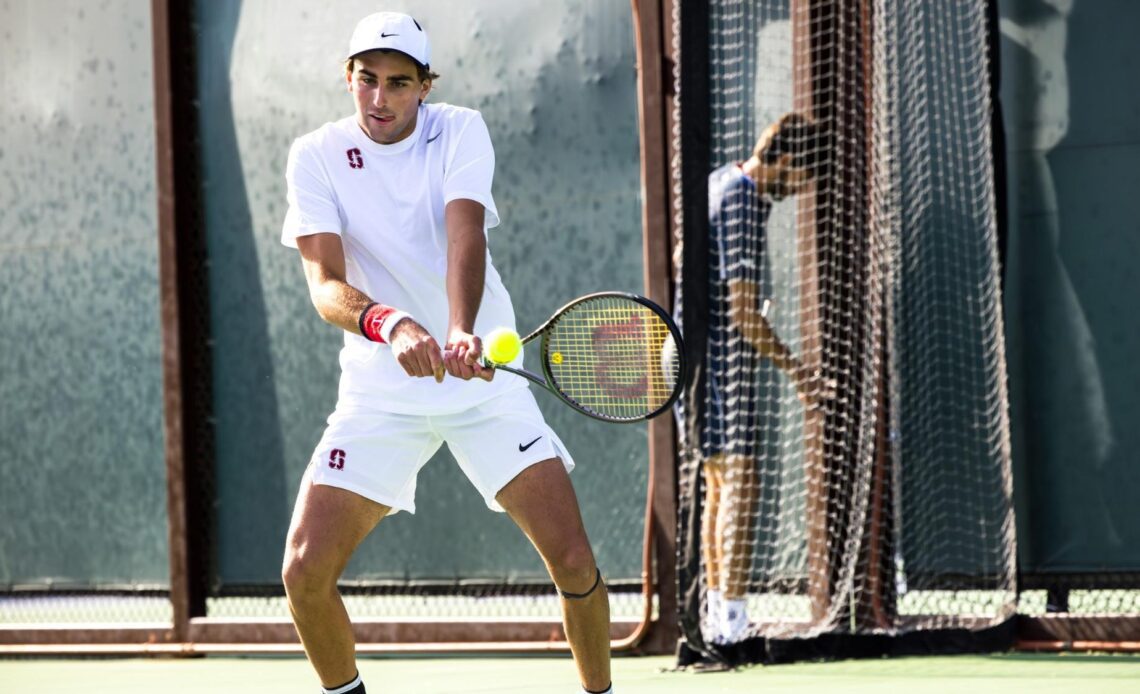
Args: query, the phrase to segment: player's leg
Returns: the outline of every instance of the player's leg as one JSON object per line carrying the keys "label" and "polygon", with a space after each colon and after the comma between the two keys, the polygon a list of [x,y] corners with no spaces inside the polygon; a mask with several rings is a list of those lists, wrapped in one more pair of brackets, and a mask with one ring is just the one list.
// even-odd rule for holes
{"label": "player's leg", "polygon": [[389,508],[344,489],[313,483],[311,465],[303,479],[288,534],[282,575],[293,620],[307,655],[324,687],[329,689],[348,683],[356,677],[355,646],[350,620],[335,586],[347,562],[358,545],[388,512]]}
{"label": "player's leg", "polygon": [[590,691],[605,691],[610,684],[608,595],[595,561],[581,518],[577,499],[567,473],[575,464],[561,441],[546,423],[530,390],[522,388],[505,393],[460,414],[432,419],[436,429],[442,433],[462,470],[479,490],[490,509],[507,512],[535,546],[561,594],[565,628],[583,686]]}
{"label": "player's leg", "polygon": [[719,540],[718,529],[721,516],[720,512],[724,486],[723,457],[713,456],[704,463],[705,496],[702,512],[702,551],[706,567],[707,589],[723,590],[722,568],[723,564],[723,543]]}
{"label": "player's leg", "polygon": [[724,573],[723,585],[727,599],[739,599],[744,597],[750,577],[752,562],[752,539],[758,494],[755,463],[749,456],[731,455],[726,458],[725,484],[721,503],[719,525],[722,530],[722,553]]}
{"label": "player's leg", "polygon": [[748,626],[745,602],[753,561],[752,549],[754,522],[759,494],[755,462],[750,456],[731,454],[724,459],[724,484],[717,523],[721,545],[724,593],[723,614],[723,634],[727,642],[736,642]]}
{"label": "player's leg", "polygon": [[701,523],[701,550],[706,579],[707,615],[706,621],[712,631],[707,636],[717,641],[721,612],[720,608],[723,597],[723,560],[722,543],[718,534],[719,512],[724,482],[723,475],[723,455],[712,455],[703,462],[703,470],[705,489]]}
{"label": "player's leg", "polygon": [[552,458],[526,468],[496,495],[496,500],[527,535],[543,559],[556,586],[563,593],[562,606],[566,632],[583,686],[590,691],[605,691],[610,685],[609,607],[607,590],[596,565],[580,514],[578,502],[567,472],[561,460]]}
{"label": "player's leg", "polygon": [[735,643],[745,637],[750,624],[747,612],[746,601],[756,555],[756,534],[761,498],[761,464],[779,459],[778,441],[779,419],[777,405],[780,395],[778,374],[770,364],[765,363],[754,371],[755,380],[741,382],[739,391],[740,399],[735,402],[735,429],[738,433],[724,457],[719,529],[722,544],[724,597],[721,609],[722,636],[725,643]]}
{"label": "player's leg", "polygon": [[334,413],[303,478],[288,535],[282,573],[289,605],[299,636],[325,690],[349,683],[356,677],[354,639],[349,618],[335,585],[356,547],[386,515],[397,510],[414,511],[415,480],[419,470],[441,444],[426,418],[361,410],[350,405]]}

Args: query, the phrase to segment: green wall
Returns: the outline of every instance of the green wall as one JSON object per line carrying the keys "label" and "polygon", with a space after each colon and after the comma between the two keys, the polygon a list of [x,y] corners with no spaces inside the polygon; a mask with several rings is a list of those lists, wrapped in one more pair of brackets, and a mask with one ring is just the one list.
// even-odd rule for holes
{"label": "green wall", "polygon": [[168,563],[158,298],[152,53],[149,2],[102,4],[46,0],[0,5],[0,265],[0,589],[14,585],[168,584]]}
{"label": "green wall", "polygon": [[[155,203],[150,5],[140,2],[103,6],[49,1],[0,5],[0,80],[7,98],[0,105],[0,520],[0,584],[166,584],[167,556]],[[1140,98],[1134,85],[1140,54],[1133,29],[1140,24],[1140,5],[1126,0],[1000,0],[1003,104],[1008,140],[1010,223],[1005,299],[1020,556],[1023,571],[1140,568],[1140,522],[1132,499],[1140,485],[1140,371],[1133,362],[1140,345],[1131,268],[1140,257]],[[339,3],[332,12],[250,0],[200,4],[202,121],[217,427],[217,565],[221,583],[276,583],[284,533],[302,469],[335,401],[337,331],[319,321],[308,302],[297,256],[279,245],[285,153],[293,137],[349,111],[337,63],[354,20],[375,8],[367,2]],[[433,98],[480,108],[492,131],[499,158],[495,192],[505,223],[492,232],[492,253],[514,295],[521,327],[533,325],[568,298],[603,287],[636,290],[641,285],[639,188],[632,30],[627,4],[582,0],[458,5],[439,1],[391,5],[417,14],[432,34],[440,80]],[[505,518],[488,512],[444,453],[422,473],[418,515],[388,519],[350,568],[349,577],[540,577],[538,559]],[[646,463],[643,427],[610,427],[580,418],[540,394],[540,403],[581,464],[574,476],[603,566],[615,577],[638,575]],[[57,37],[47,53],[42,36]]]}
{"label": "green wall", "polygon": [[1140,514],[1135,499],[1140,486],[1140,340],[1135,275],[1140,253],[1140,92],[1136,87],[1140,50],[1135,31],[1140,24],[1140,4],[1130,0],[1000,0],[1003,97],[1008,143],[1010,222],[1006,299],[1020,557],[1022,571],[1140,570]]}

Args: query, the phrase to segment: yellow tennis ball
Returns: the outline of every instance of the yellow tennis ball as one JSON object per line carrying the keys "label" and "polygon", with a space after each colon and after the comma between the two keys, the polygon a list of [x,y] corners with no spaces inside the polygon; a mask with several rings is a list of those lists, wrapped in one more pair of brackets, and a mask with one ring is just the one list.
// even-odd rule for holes
{"label": "yellow tennis ball", "polygon": [[518,355],[522,347],[521,339],[518,333],[507,328],[497,328],[489,333],[484,339],[485,355],[490,362],[497,364],[506,364],[512,362]]}

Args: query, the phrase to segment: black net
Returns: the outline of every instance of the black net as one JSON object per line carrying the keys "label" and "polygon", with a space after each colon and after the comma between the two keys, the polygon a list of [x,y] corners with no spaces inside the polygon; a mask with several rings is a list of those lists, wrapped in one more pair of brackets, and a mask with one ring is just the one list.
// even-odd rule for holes
{"label": "black net", "polygon": [[[708,246],[702,252],[682,252],[680,305],[697,380],[679,410],[684,464],[681,470],[682,620],[687,648],[727,657],[779,659],[780,643],[939,633],[982,635],[974,643],[1008,643],[1008,621],[1017,607],[1009,436],[995,213],[985,1],[723,0],[709,4],[707,45],[681,43],[681,100],[706,98],[684,72],[701,61],[684,53],[708,51],[707,149],[688,157],[701,144],[700,129],[682,123],[676,143],[685,171],[708,161],[682,194],[707,197],[707,214],[695,218],[685,201],[684,243]],[[873,652],[891,648],[876,640]]]}

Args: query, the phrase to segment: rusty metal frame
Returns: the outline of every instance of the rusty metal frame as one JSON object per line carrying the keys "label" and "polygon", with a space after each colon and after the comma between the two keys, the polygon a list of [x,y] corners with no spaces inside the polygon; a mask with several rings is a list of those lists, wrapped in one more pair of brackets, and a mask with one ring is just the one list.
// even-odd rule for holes
{"label": "rusty metal frame", "polygon": [[[669,20],[675,0],[631,0],[634,21],[638,76],[639,127],[641,162],[644,281],[646,295],[661,305],[671,307],[673,298],[672,242],[674,238],[669,161],[674,154],[668,134],[671,130],[673,106],[676,95],[672,93],[672,24]],[[676,547],[677,538],[676,517],[677,489],[676,433],[672,416],[665,415],[649,421],[649,471],[646,530],[646,561],[647,581],[652,580],[658,600],[658,617],[647,629],[643,652],[659,654],[673,652],[679,634],[677,618]]]}
{"label": "rusty metal frame", "polygon": [[179,325],[181,314],[178,293],[178,259],[175,232],[177,227],[173,114],[175,109],[171,85],[171,41],[169,1],[151,0],[154,80],[157,208],[158,216],[160,304],[162,332],[162,371],[163,375],[165,454],[167,473],[168,538],[173,622],[164,640],[168,642],[184,642],[189,615],[187,558],[190,551],[185,542],[185,521],[186,499],[183,488],[185,464],[183,421],[182,343],[173,327]]}
{"label": "rusty metal frame", "polygon": [[202,482],[213,477],[212,432],[209,422],[211,368],[205,322],[208,315],[205,267],[205,241],[200,212],[196,69],[192,31],[192,0],[152,0],[156,134],[156,165],[163,357],[164,419],[170,571],[170,598],[173,612],[172,637],[179,642],[188,640],[190,619],[206,615],[208,541],[201,528],[208,527],[208,505],[203,503]]}
{"label": "rusty metal frame", "polygon": [[[838,383],[840,392],[851,392],[859,386],[844,375],[839,359],[861,357],[820,318],[843,300],[862,301],[873,282],[868,268],[875,254],[870,203],[872,103],[870,92],[870,0],[791,0],[793,35],[793,76],[794,108],[834,127],[828,134],[829,153],[822,178],[798,200],[798,253],[800,257],[801,329],[804,354],[818,355],[824,374]],[[859,429],[846,420],[859,413],[838,411],[835,405],[805,413],[805,475],[807,487],[808,585],[813,622],[820,625],[838,608],[844,621],[846,608],[832,605],[838,568],[835,553],[841,543],[830,538],[869,532],[870,528],[845,528],[838,524],[848,495],[842,431]],[[889,582],[880,580],[880,563],[889,553],[877,544],[859,560],[871,573],[878,595],[855,611],[870,610],[873,627],[886,627],[893,609]],[[881,526],[891,522],[882,505],[890,493],[886,429],[877,428],[872,525]],[[853,196],[856,203],[841,223],[818,212],[843,195],[841,173],[862,173],[867,187]],[[845,242],[855,258],[840,264],[837,259],[820,257],[839,242]],[[886,373],[880,373],[875,382],[880,389],[879,414],[885,415],[888,404],[885,400]],[[863,90],[839,91],[839,84],[862,85]],[[835,29],[842,22],[858,29],[844,33]],[[858,56],[854,61],[839,62],[836,55]],[[885,350],[885,345],[876,345],[875,351]]]}
{"label": "rusty metal frame", "polygon": [[1122,652],[1140,652],[1140,615],[1075,615],[1058,613],[1038,616],[1018,615],[1016,649],[1031,651],[1051,651],[1088,650]]}

